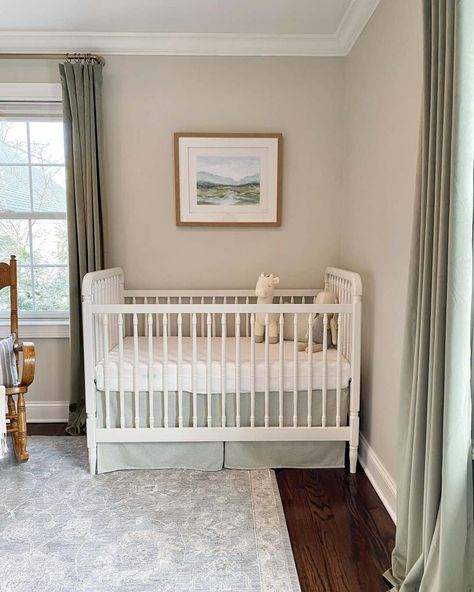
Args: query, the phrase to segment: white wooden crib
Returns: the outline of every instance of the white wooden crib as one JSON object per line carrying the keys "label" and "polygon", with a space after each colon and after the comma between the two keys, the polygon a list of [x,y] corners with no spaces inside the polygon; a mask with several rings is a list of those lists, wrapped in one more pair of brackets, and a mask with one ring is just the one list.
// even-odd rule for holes
{"label": "white wooden crib", "polygon": [[[349,441],[350,472],[356,471],[359,436],[361,315],[362,284],[358,274],[330,267],[325,271],[325,288],[337,293],[339,305],[313,305],[316,289],[276,289],[273,304],[257,305],[254,290],[125,290],[122,269],[116,268],[86,274],[82,287],[88,454],[91,474],[96,472],[98,443],[171,442],[248,442]],[[308,343],[312,343],[312,322],[316,312],[324,315],[324,325],[328,326],[328,315],[337,313],[338,337],[336,349],[331,347],[325,330],[322,353],[300,351],[297,329],[302,318],[308,329]],[[270,313],[278,315],[280,334],[278,344],[254,343],[255,313],[264,313],[267,326]],[[341,392],[349,388],[348,417],[341,416]],[[293,327],[293,339],[285,342],[284,334],[289,322]],[[133,400],[131,415],[126,413],[126,394]],[[331,420],[326,411],[330,402],[336,411]],[[244,417],[244,399],[249,412]],[[219,412],[211,412],[217,401]]]}

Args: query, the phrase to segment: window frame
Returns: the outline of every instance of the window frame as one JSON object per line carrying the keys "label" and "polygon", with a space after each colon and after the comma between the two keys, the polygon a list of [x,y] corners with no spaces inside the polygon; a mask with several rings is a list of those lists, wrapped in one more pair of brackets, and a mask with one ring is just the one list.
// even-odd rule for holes
{"label": "window frame", "polygon": [[[14,121],[34,121],[62,119],[62,100],[60,84],[38,83],[0,83],[0,119]],[[64,338],[69,337],[69,311],[19,311],[21,337],[36,338]],[[15,212],[4,214],[0,212],[0,219],[7,219],[27,220],[36,219],[56,219],[67,220],[67,212]],[[0,313],[0,337],[8,334],[10,321],[8,313]],[[57,265],[39,264],[34,267],[60,267],[64,269],[64,265]],[[30,171],[31,163],[25,164]]]}

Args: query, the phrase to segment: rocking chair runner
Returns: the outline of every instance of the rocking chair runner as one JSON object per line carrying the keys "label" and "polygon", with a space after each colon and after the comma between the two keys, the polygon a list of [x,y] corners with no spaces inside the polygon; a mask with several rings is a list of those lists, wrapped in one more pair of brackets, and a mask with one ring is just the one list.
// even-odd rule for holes
{"label": "rocking chair runner", "polygon": [[33,343],[19,342],[18,335],[17,275],[17,268],[16,257],[12,255],[9,264],[0,261],[0,290],[10,286],[10,301],[11,305],[10,320],[11,333],[15,333],[14,351],[16,358],[17,370],[20,365],[20,359],[22,359],[22,370],[19,386],[6,386],[7,407],[8,411],[6,416],[9,423],[6,433],[11,433],[15,452],[19,462],[26,462],[30,456],[27,450],[27,430],[25,401],[24,397],[34,378],[35,366],[35,349]]}

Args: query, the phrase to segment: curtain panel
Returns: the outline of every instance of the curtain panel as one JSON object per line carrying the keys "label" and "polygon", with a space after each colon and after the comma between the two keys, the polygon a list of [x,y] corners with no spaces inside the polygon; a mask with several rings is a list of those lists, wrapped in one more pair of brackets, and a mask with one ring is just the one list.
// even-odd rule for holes
{"label": "curtain panel", "polygon": [[400,453],[401,461],[398,485],[396,546],[392,558],[392,569],[385,576],[399,592],[466,592],[474,590],[473,500],[471,445],[472,416],[471,359],[473,280],[473,187],[474,163],[474,0],[424,0],[424,85],[419,168],[411,260],[408,308],[401,393],[400,428]]}
{"label": "curtain panel", "polygon": [[67,215],[68,221],[70,304],[70,367],[71,393],[67,431],[70,435],[83,433],[85,428],[84,370],[83,351],[81,296],[81,286],[84,275],[89,272],[103,269],[104,263],[102,165],[102,145],[103,141],[102,118],[102,65],[89,63],[65,63],[59,65],[62,88],[66,171]]}

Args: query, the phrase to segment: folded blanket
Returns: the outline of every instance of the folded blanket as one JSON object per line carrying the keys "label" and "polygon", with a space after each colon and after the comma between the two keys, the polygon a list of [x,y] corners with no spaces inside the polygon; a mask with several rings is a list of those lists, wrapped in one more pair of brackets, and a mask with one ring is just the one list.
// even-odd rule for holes
{"label": "folded blanket", "polygon": [[7,451],[7,444],[6,421],[6,406],[5,387],[0,385],[0,458],[4,456]]}

